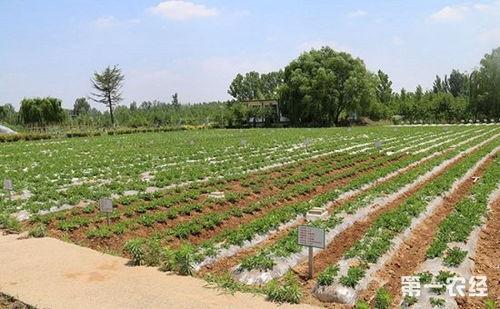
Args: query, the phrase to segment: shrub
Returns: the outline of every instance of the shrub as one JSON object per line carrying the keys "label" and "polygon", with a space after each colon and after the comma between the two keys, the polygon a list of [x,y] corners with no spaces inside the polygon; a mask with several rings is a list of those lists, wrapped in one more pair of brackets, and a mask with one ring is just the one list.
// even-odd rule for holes
{"label": "shrub", "polygon": [[243,260],[240,266],[240,269],[247,270],[251,270],[256,269],[264,271],[268,270],[273,268],[274,264],[275,264],[272,258],[267,254],[265,252],[261,252],[261,253],[249,257]]}
{"label": "shrub", "polygon": [[362,300],[358,300],[355,305],[355,308],[358,309],[370,309],[370,305],[366,302]]}
{"label": "shrub", "polygon": [[334,279],[337,274],[339,270],[338,266],[334,266],[330,265],[324,271],[319,274],[317,281],[319,285],[324,286],[328,286],[332,284],[334,280]]}
{"label": "shrub", "polygon": [[389,292],[384,288],[379,288],[376,294],[375,301],[375,308],[378,309],[389,309],[391,305],[392,298]]}
{"label": "shrub", "polygon": [[447,250],[446,255],[443,260],[444,264],[444,265],[448,266],[455,267],[461,264],[465,258],[467,254],[467,252],[462,250],[457,247],[454,247],[454,248]]}
{"label": "shrub", "polygon": [[162,253],[161,247],[158,241],[150,239],[137,238],[128,241],[125,245],[125,251],[131,255],[131,261],[133,265],[158,266],[160,264]]}
{"label": "shrub", "polygon": [[0,228],[5,230],[6,232],[15,233],[20,232],[21,230],[21,224],[14,218],[6,214],[2,215],[0,215]]}
{"label": "shrub", "polygon": [[195,251],[194,247],[188,244],[183,244],[179,249],[175,250],[168,248],[164,248],[162,252],[161,259],[162,270],[167,271],[172,271],[176,272],[181,275],[192,275],[194,268],[194,263],[198,260],[198,256]]}
{"label": "shrub", "polygon": [[269,300],[275,302],[281,303],[285,302],[290,303],[299,303],[302,297],[302,293],[298,282],[296,278],[289,272],[283,279],[281,282],[275,279],[269,282],[265,289],[266,294]]}
{"label": "shrub", "polygon": [[354,266],[349,268],[346,276],[342,276],[339,280],[340,283],[345,286],[349,287],[354,288],[361,278],[363,278],[365,273],[364,269],[358,266]]}
{"label": "shrub", "polygon": [[37,223],[29,232],[29,236],[37,238],[41,238],[47,236],[47,227],[46,225],[42,223]]}
{"label": "shrub", "polygon": [[432,307],[437,307],[441,308],[445,306],[445,300],[441,298],[437,298],[431,297],[430,298],[429,300]]}

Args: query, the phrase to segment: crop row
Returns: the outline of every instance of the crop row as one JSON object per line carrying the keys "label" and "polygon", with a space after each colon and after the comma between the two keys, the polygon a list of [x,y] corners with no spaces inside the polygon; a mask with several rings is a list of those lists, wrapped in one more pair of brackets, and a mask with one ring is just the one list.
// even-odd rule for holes
{"label": "crop row", "polygon": [[320,206],[339,195],[342,191],[345,192],[357,188],[394,170],[409,164],[416,159],[411,158],[392,165],[383,167],[368,174],[362,174],[340,190],[329,192],[325,194],[318,195],[308,203],[302,202],[295,204],[285,206],[267,213],[265,217],[260,218],[247,224],[243,224],[237,229],[233,229],[227,230],[212,238],[200,244],[197,250],[192,250],[198,254],[196,260],[200,261],[207,257],[216,255],[219,250],[233,246],[239,246],[243,245],[245,241],[250,241],[256,235],[262,235],[276,228],[280,225],[293,219],[298,215],[302,214],[312,207]]}
{"label": "crop row", "polygon": [[[396,237],[409,227],[413,220],[423,213],[429,203],[444,192],[448,191],[456,180],[463,175],[477,162],[498,146],[498,142],[493,141],[487,144],[465,158],[460,162],[427,184],[395,209],[381,215],[363,237],[344,255],[344,259],[337,265],[333,265],[325,270],[318,278],[317,284],[320,286],[330,285],[337,281],[342,285],[351,288],[355,288],[364,277],[370,267],[376,263],[382,255],[390,249],[394,238]],[[337,268],[340,277],[335,279]]]}
{"label": "crop row", "polygon": [[[394,192],[413,181],[426,172],[441,163],[441,162],[454,156],[462,150],[470,147],[470,143],[461,146],[463,147],[449,152],[444,155],[435,157],[421,164],[416,168],[410,170],[398,176],[368,190],[356,196],[356,198],[348,201],[332,211],[328,220],[319,220],[312,223],[312,225],[324,229],[327,233],[335,228],[342,222],[346,215],[351,214],[361,208],[366,208],[370,206],[374,200]],[[262,249],[255,254],[244,259],[239,267],[239,271],[255,269],[265,271],[273,268],[277,261],[284,261],[293,254],[300,252],[304,249],[296,243],[297,231],[294,229],[279,241],[272,246]],[[275,270],[272,274],[276,275],[278,274]],[[292,259],[289,263],[293,263]]]}
{"label": "crop row", "polygon": [[[4,170],[4,176],[13,179],[17,191],[25,190],[30,191],[32,197],[9,202],[10,208],[37,209],[67,203],[74,205],[85,199],[97,199],[101,197],[128,191],[143,191],[150,187],[160,188],[176,183],[202,180],[210,176],[236,177],[246,171],[306,159],[338,148],[355,146],[371,139],[390,140],[394,132],[382,129],[378,137],[370,132],[349,133],[337,131],[326,131],[326,138],[318,134],[322,131],[311,131],[310,137],[299,136],[294,130],[282,130],[277,135],[261,136],[253,132],[249,134],[236,134],[222,137],[218,132],[177,132],[168,134],[173,140],[164,140],[164,134],[154,133],[141,135],[43,142],[3,145],[0,165]],[[149,171],[153,173],[147,181],[141,179],[141,175]],[[174,151],[172,144],[176,146],[174,156],[168,153]],[[241,140],[247,140],[247,144],[241,145]],[[430,134],[425,131],[416,134]],[[277,144],[275,137],[282,141]]]}

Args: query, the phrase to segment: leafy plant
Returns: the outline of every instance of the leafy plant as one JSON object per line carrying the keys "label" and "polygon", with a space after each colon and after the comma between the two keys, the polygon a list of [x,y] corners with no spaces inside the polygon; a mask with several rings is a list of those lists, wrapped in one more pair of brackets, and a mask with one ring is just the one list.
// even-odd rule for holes
{"label": "leafy plant", "polygon": [[174,271],[182,275],[192,275],[194,268],[194,263],[199,259],[198,255],[195,251],[194,247],[188,244],[183,244],[179,249],[175,250],[168,248],[164,248],[161,257],[162,270],[170,271]]}
{"label": "leafy plant", "polygon": [[370,305],[366,302],[362,300],[358,300],[355,305],[355,308],[358,309],[370,309]]}
{"label": "leafy plant", "polygon": [[265,271],[266,270],[272,269],[275,264],[272,258],[264,252],[260,253],[260,254],[248,257],[249,258],[244,259],[240,265],[240,269],[248,270],[257,269]]}
{"label": "leafy plant", "polygon": [[37,238],[41,238],[47,236],[47,227],[45,224],[41,223],[37,223],[29,232],[29,236]]}
{"label": "leafy plant", "polygon": [[406,295],[403,301],[404,307],[410,307],[418,302],[418,299],[414,296],[412,296]]}
{"label": "leafy plant", "polygon": [[364,277],[365,271],[364,269],[359,266],[351,266],[348,270],[347,275],[343,276],[339,279],[339,282],[343,285],[349,287],[354,288],[360,280]]}
{"label": "leafy plant", "polygon": [[136,238],[128,241],[125,245],[124,250],[131,255],[131,263],[134,265],[156,266],[160,265],[161,259],[162,250],[160,245],[158,241],[153,239]]}
{"label": "leafy plant", "polygon": [[431,297],[430,296],[429,301],[432,307],[437,307],[441,308],[445,307],[446,302],[445,301],[445,300],[441,298],[437,298]]}
{"label": "leafy plant", "polygon": [[443,261],[445,266],[455,267],[461,264],[465,258],[467,254],[467,251],[464,251],[457,247],[455,247],[451,249],[448,249],[444,258]]}
{"label": "leafy plant", "polygon": [[426,272],[422,272],[415,275],[419,277],[419,282],[422,284],[427,284],[431,283],[433,278],[433,274],[427,271]]}
{"label": "leafy plant", "polygon": [[388,309],[391,307],[392,297],[388,291],[384,288],[381,288],[377,290],[377,291],[375,299],[375,309]]}
{"label": "leafy plant", "polygon": [[298,280],[295,278],[291,272],[288,272],[281,281],[275,279],[269,282],[265,288],[265,290],[267,297],[270,301],[281,303],[287,302],[288,303],[299,303],[302,297],[302,292],[301,292]]}
{"label": "leafy plant", "polygon": [[336,275],[338,274],[339,268],[338,266],[334,266],[330,265],[318,275],[317,281],[319,285],[324,286],[328,286],[332,284]]}

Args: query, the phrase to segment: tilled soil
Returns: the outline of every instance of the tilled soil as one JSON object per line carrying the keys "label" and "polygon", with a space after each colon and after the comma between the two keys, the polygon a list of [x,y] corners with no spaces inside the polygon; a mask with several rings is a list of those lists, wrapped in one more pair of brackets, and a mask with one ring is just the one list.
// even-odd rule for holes
{"label": "tilled soil", "polygon": [[[223,258],[212,264],[203,267],[199,273],[202,275],[208,272],[217,273],[225,272],[231,269],[241,262],[245,258],[256,253],[258,251],[263,248],[271,246],[284,237],[293,229],[300,225],[306,223],[305,219],[302,219],[287,228],[277,232],[264,241],[250,248],[245,249],[229,257]],[[390,180],[398,176],[399,173],[380,181],[376,181],[371,185],[348,197],[335,201],[333,205],[328,208],[328,212],[331,214],[335,209],[352,200],[364,192]],[[408,167],[405,171],[415,168],[417,165]]]}
{"label": "tilled soil", "polygon": [[[453,161],[447,168],[442,170],[409,189],[394,200],[384,205],[374,205],[373,207],[382,206],[367,216],[364,220],[356,222],[338,235],[333,240],[326,248],[314,256],[314,279],[323,270],[328,266],[336,264],[343,256],[368,230],[381,215],[390,211],[396,208],[400,205],[407,199],[433,180],[445,173],[447,169],[457,164],[464,158],[462,157]],[[308,280],[308,262],[306,260],[292,269],[296,272],[303,281],[308,281],[308,285],[311,289],[315,280]]]}
{"label": "tilled soil", "polygon": [[[65,232],[58,230],[54,224],[49,224],[50,235],[62,239],[68,238],[74,242],[80,244],[99,250],[105,250],[115,252],[120,252],[123,245],[127,240],[138,237],[145,237],[159,231],[174,227],[178,224],[192,220],[204,214],[213,213],[220,213],[235,207],[242,208],[252,203],[272,195],[284,191],[279,189],[271,187],[261,189],[263,190],[258,194],[252,194],[235,203],[226,202],[221,205],[217,205],[205,206],[201,212],[197,212],[193,211],[190,215],[179,215],[176,219],[169,220],[165,223],[156,223],[150,227],[146,227],[142,226],[137,229],[128,231],[124,234],[119,236],[115,235],[106,239],[88,239],[86,235],[87,228],[82,228],[69,232]],[[359,165],[365,163],[375,160],[375,156],[354,162],[346,167],[338,168],[333,168],[327,175],[335,175]],[[195,242],[199,239],[204,239],[211,236],[218,228],[206,231],[207,236],[201,235],[190,237],[189,241]],[[311,195],[307,194],[292,199],[283,203],[280,207],[287,204],[305,199]],[[332,183],[342,183],[342,179],[326,185],[317,187],[314,194],[322,191],[322,187],[328,188]],[[229,226],[234,225],[231,221],[240,221],[239,218],[230,218],[228,222],[224,222],[222,226]],[[264,214],[275,207],[273,206],[257,212],[254,215]],[[313,181],[316,177],[313,176],[298,183],[306,184]],[[180,245],[180,240],[175,239],[168,244],[172,246]],[[253,216],[253,214],[243,216],[244,222]],[[240,186],[238,182],[229,187],[234,188]],[[297,183],[286,186],[286,188],[298,185]],[[146,213],[151,214],[156,211],[153,210]],[[396,159],[400,160],[404,157],[401,156]],[[395,159],[389,162],[394,162]],[[333,167],[336,164],[332,163]],[[295,168],[300,170],[300,167]]]}
{"label": "tilled soil", "polygon": [[489,214],[485,227],[481,232],[479,237],[478,246],[474,258],[475,266],[473,272],[474,275],[484,275],[487,277],[488,291],[488,297],[484,298],[472,297],[457,299],[457,302],[460,308],[474,309],[485,308],[485,299],[495,300],[498,307],[500,304],[500,199],[496,199],[491,205],[491,211]]}
{"label": "tilled soil", "polygon": [[[394,298],[393,305],[397,307],[401,300],[401,277],[411,275],[415,272],[419,265],[426,260],[426,253],[438,229],[441,222],[453,211],[455,204],[467,196],[474,183],[472,179],[471,178],[459,185],[451,194],[443,199],[442,203],[438,206],[436,211],[426,218],[419,225],[415,227],[412,234],[402,244],[380,271],[375,274],[367,289],[360,294],[360,297],[368,301],[373,301],[377,289],[382,286],[389,291]],[[491,163],[492,159],[490,158],[479,167],[474,176],[478,177],[482,175],[484,171]]]}

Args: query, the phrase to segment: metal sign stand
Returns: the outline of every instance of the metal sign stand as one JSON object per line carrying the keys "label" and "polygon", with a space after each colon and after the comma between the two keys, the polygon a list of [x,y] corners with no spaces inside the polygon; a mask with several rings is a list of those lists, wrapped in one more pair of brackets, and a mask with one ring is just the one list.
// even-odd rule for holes
{"label": "metal sign stand", "polygon": [[308,275],[310,280],[313,276],[314,272],[313,265],[313,247],[321,248],[325,248],[325,231],[322,229],[310,226],[303,225],[298,227],[298,244],[304,246],[308,246]]}
{"label": "metal sign stand", "polygon": [[313,277],[313,247],[311,246],[309,246],[308,263],[308,273],[309,279],[312,279]]}

